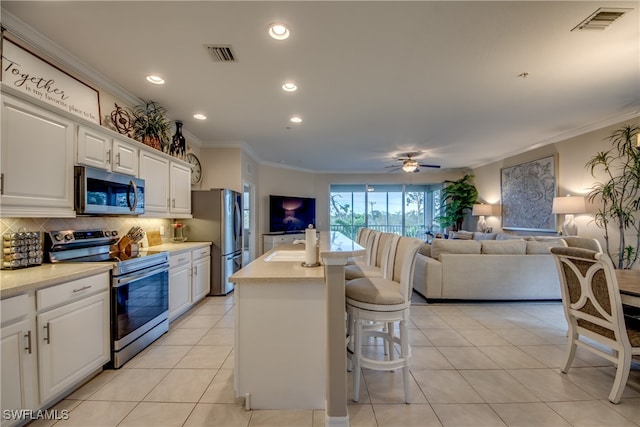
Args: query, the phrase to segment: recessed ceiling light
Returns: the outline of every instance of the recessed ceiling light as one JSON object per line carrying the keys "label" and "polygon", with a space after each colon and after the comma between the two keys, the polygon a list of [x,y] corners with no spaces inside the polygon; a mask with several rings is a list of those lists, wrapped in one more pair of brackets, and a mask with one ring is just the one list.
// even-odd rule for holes
{"label": "recessed ceiling light", "polygon": [[285,82],[282,86],[283,91],[292,92],[297,90],[297,86],[295,83],[291,82]]}
{"label": "recessed ceiling light", "polygon": [[162,77],[155,75],[148,75],[147,77],[146,75],[146,80],[151,83],[154,84],[160,85],[165,83],[164,79]]}
{"label": "recessed ceiling light", "polygon": [[269,35],[273,38],[277,40],[284,40],[288,38],[290,34],[289,28],[285,24],[279,23],[274,23],[268,26],[268,31]]}
{"label": "recessed ceiling light", "polygon": [[299,116],[292,116],[290,119],[291,122],[296,123],[300,123],[302,122],[302,118]]}
{"label": "recessed ceiling light", "polygon": [[195,113],[193,117],[198,120],[205,120],[207,118],[204,114],[198,113],[196,115]]}

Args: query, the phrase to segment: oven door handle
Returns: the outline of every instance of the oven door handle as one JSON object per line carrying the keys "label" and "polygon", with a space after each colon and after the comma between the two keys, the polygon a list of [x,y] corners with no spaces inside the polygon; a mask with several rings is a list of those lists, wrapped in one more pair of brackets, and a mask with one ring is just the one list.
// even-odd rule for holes
{"label": "oven door handle", "polygon": [[115,288],[117,288],[140,279],[160,273],[164,272],[168,272],[170,266],[166,265],[161,266],[150,270],[146,270],[132,274],[121,277],[116,277],[113,286]]}

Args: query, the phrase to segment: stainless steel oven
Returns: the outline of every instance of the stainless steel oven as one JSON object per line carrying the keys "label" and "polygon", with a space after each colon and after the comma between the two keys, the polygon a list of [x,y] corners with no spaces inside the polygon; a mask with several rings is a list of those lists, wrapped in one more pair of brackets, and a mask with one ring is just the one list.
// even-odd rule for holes
{"label": "stainless steel oven", "polygon": [[110,366],[119,368],[163,334],[168,331],[168,281],[169,259],[168,252],[142,251],[134,255],[118,253],[112,250],[119,239],[117,231],[105,230],[85,230],[80,231],[66,230],[45,233],[45,243],[48,262],[107,262],[113,265],[111,272],[111,318],[112,356]]}
{"label": "stainless steel oven", "polygon": [[111,292],[112,292],[111,307],[113,347],[112,362],[114,367],[118,368],[140,351],[168,331],[168,255],[163,259],[158,259],[159,263],[142,269],[120,274],[115,268],[113,272]]}

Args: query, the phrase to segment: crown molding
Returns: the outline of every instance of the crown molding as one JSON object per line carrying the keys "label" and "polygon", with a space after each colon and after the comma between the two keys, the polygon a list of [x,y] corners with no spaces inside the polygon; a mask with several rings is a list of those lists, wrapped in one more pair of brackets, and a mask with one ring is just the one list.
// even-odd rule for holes
{"label": "crown molding", "polygon": [[[556,135],[550,138],[537,142],[522,149],[507,153],[503,156],[502,160],[540,148],[546,146],[564,141],[600,129],[628,120],[640,118],[640,110],[636,109],[637,110],[630,111],[613,116],[603,120],[562,133]],[[488,165],[496,162],[498,160],[490,160],[492,161],[483,162],[469,166],[469,168],[474,169]]]}
{"label": "crown molding", "polygon": [[62,68],[66,69],[88,83],[99,87],[122,101],[131,105],[137,105],[143,101],[138,97],[111,82],[108,78],[79,59],[62,47],[47,38],[35,29],[8,12],[2,10],[2,26],[13,36],[18,38],[50,59]]}

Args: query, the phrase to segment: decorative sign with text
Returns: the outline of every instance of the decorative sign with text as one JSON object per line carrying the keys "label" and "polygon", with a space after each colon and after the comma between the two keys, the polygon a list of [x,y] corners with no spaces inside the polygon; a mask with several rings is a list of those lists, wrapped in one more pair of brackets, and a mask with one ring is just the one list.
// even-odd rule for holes
{"label": "decorative sign with text", "polygon": [[4,85],[12,87],[54,106],[87,120],[100,124],[99,97],[98,91],[81,82],[5,38],[2,47],[2,81]]}

